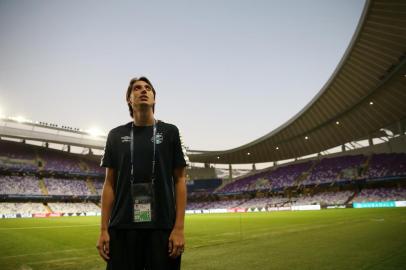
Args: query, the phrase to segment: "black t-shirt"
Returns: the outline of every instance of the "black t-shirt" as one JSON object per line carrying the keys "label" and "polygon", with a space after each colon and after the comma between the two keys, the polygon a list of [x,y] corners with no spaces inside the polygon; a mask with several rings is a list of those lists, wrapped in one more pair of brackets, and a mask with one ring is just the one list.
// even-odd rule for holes
{"label": "black t-shirt", "polygon": [[[149,228],[172,229],[175,221],[175,195],[173,173],[175,168],[187,166],[179,134],[178,128],[174,125],[158,121],[157,125],[156,142],[155,175],[155,213],[156,218],[154,222],[138,223],[132,222],[133,208],[131,194],[130,170],[131,164],[131,153],[130,149],[131,141],[131,130],[132,122],[117,127],[111,130],[108,135],[104,153],[101,160],[100,166],[112,168],[116,170],[116,178],[114,182],[114,191],[115,197],[109,223],[109,227],[116,228]],[[153,146],[153,126],[134,126],[134,170],[135,180],[141,182],[151,181],[152,172]]]}

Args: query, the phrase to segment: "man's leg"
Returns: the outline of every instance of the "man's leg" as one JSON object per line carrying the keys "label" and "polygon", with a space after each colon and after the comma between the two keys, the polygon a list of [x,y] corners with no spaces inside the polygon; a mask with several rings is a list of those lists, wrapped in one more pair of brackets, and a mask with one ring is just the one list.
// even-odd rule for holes
{"label": "man's leg", "polygon": [[147,240],[147,236],[142,229],[136,229],[132,230],[128,230],[127,237],[128,245],[127,243],[128,251],[131,255],[130,258],[130,262],[131,270],[143,270],[145,269],[146,259],[146,252],[145,243]]}
{"label": "man's leg", "polygon": [[144,270],[146,253],[144,244],[146,240],[146,236],[142,231],[126,229],[121,229],[113,230],[109,230],[110,234],[110,259],[107,265],[107,270]]}
{"label": "man's leg", "polygon": [[146,250],[147,248],[147,268],[145,269],[152,270],[179,270],[181,263],[181,256],[177,257],[178,258],[173,259],[169,257],[168,248],[169,238],[171,230],[150,230],[148,236]]}
{"label": "man's leg", "polygon": [[126,265],[127,258],[127,254],[125,248],[125,231],[117,229],[109,229],[110,242],[109,251],[110,249],[109,256],[110,258],[107,263],[107,270],[127,269],[131,269]]}

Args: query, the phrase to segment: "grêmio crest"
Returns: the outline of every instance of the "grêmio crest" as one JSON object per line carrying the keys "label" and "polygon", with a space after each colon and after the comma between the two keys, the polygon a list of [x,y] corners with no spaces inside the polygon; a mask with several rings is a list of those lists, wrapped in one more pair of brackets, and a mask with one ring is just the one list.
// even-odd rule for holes
{"label": "gr\u00eamio crest", "polygon": [[[164,139],[163,134],[158,132],[156,135],[156,144],[160,144],[162,143]],[[153,142],[153,137],[151,137],[151,142]]]}

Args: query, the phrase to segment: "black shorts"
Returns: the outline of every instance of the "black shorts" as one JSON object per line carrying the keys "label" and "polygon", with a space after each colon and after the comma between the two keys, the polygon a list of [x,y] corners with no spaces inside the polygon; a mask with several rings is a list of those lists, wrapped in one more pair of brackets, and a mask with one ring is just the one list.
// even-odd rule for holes
{"label": "black shorts", "polygon": [[134,230],[130,229],[109,229],[110,241],[110,258],[107,264],[107,270],[142,270],[146,269],[151,270],[180,270],[181,258],[180,256],[174,259],[169,257],[168,248],[169,237],[171,232],[170,230],[142,229],[138,229]]}

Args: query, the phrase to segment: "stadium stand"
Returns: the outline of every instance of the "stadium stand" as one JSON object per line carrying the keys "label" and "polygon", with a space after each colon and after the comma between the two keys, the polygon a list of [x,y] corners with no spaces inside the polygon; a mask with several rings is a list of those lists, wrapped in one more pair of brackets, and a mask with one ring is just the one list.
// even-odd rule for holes
{"label": "stadium stand", "polygon": [[0,215],[3,214],[14,214],[18,213],[21,214],[28,214],[43,213],[47,212],[47,210],[42,203],[33,203],[29,202],[27,203],[0,203]]}
{"label": "stadium stand", "polygon": [[[406,177],[406,154],[401,153],[372,155],[372,157],[361,155],[349,155],[331,158],[324,158],[319,161],[311,161],[288,165],[283,165],[275,169],[272,167],[258,173],[237,179],[215,191],[217,193],[240,193],[248,191],[257,191],[264,190],[277,191],[289,187],[293,187],[317,185],[328,184],[328,185],[337,184],[341,182],[363,179],[369,179],[396,176]],[[368,158],[370,158],[369,166],[366,173],[362,174]]]}
{"label": "stadium stand", "polygon": [[266,172],[260,173],[253,175],[246,176],[232,182],[231,183],[224,186],[220,189],[215,192],[218,193],[230,193],[239,192],[239,193],[247,191],[252,190],[251,186],[256,184],[260,179],[266,179],[269,173],[268,171]]}
{"label": "stadium stand", "polygon": [[246,201],[239,205],[238,206],[238,207],[245,208],[249,208],[270,207],[276,207],[285,206],[290,204],[289,199],[281,195],[277,196],[269,197],[258,198],[254,198]]}
{"label": "stadium stand", "polygon": [[83,166],[87,167],[87,172],[92,175],[104,175],[105,172],[105,168],[99,166],[99,162],[98,161],[82,160],[82,162]]}
{"label": "stadium stand", "polygon": [[97,181],[94,181],[93,186],[94,184],[95,190],[96,190],[98,195],[101,195],[103,187],[103,181],[99,180],[95,180]]}
{"label": "stadium stand", "polygon": [[236,207],[244,202],[244,200],[242,199],[239,199],[235,200],[226,200],[214,201],[194,203],[189,203],[187,208],[191,210],[198,209],[216,209],[231,208]]}
{"label": "stadium stand", "polygon": [[385,201],[395,201],[400,200],[398,201],[405,200],[406,198],[406,188],[404,187],[398,187],[396,188],[368,188],[364,189],[359,193],[352,199],[352,202],[364,202]]}
{"label": "stadium stand", "polygon": [[44,182],[47,188],[49,196],[50,195],[90,195],[92,194],[90,190],[88,188],[85,181],[84,180],[74,179],[60,179],[46,178],[45,177]]}
{"label": "stadium stand", "polygon": [[[99,167],[98,161],[100,157],[87,158],[86,156],[78,154],[74,154],[63,151],[12,141],[0,140],[0,215],[14,215],[16,214],[27,215],[42,213],[58,213],[68,211],[72,213],[89,212],[100,212],[100,208],[96,205],[100,198],[100,190],[102,185],[99,185],[104,177],[104,169]],[[87,200],[94,201],[89,203],[77,202]],[[54,202],[62,199],[64,202]]]}
{"label": "stadium stand", "polygon": [[222,184],[222,179],[216,178],[212,178],[214,179],[188,180],[187,182],[187,186],[189,194],[193,194],[191,193],[197,194],[202,192],[206,193],[210,193],[212,192]]}
{"label": "stadium stand", "polygon": [[355,156],[345,156],[330,158],[323,158],[314,168],[308,178],[303,181],[303,185],[316,184],[321,184],[330,183],[336,181],[342,181],[349,180],[349,178],[342,174],[342,170],[348,170],[349,168],[353,168],[360,167],[362,163],[366,161],[366,157],[361,155],[357,155]]}
{"label": "stadium stand", "polygon": [[[406,178],[406,153],[378,153],[366,155],[361,154],[319,158],[279,165],[259,171],[252,171],[225,184],[221,178],[198,179],[188,180],[188,210],[243,208],[247,209],[285,207],[317,204],[324,207],[334,205],[347,205],[357,202],[370,202],[394,200],[406,200],[406,188],[401,180]],[[20,143],[0,140],[0,196],[2,200],[0,204],[0,214],[71,213],[100,212],[99,202],[104,180],[104,169],[99,167],[99,157],[87,158],[81,155]],[[194,177],[215,176],[213,168],[194,169]],[[371,180],[375,186],[368,185]]]}
{"label": "stadium stand", "polygon": [[277,190],[281,188],[289,187],[294,185],[295,181],[299,179],[297,178],[305,172],[308,171],[312,164],[311,160],[310,162],[307,162],[296,164],[289,165],[281,167],[277,169],[273,172],[270,174],[269,178],[272,184],[271,183],[271,188]]}
{"label": "stadium stand", "polygon": [[371,178],[387,177],[396,176],[406,176],[406,153],[394,153],[390,154],[386,153],[381,154],[376,154],[372,155],[367,172],[366,173],[366,177]]}
{"label": "stadium stand", "polygon": [[32,195],[38,195],[42,194],[41,190],[39,186],[39,181],[33,176],[9,176],[5,175],[7,176],[0,176],[0,186],[1,194],[9,194]]}
{"label": "stadium stand", "polygon": [[342,205],[347,202],[350,196],[354,194],[354,191],[334,191],[330,192],[324,192],[313,195],[306,194],[301,194],[301,196],[294,198],[291,199],[292,203],[292,205],[307,205],[311,204],[330,205]]}
{"label": "stadium stand", "polygon": [[4,171],[25,172],[32,172],[37,170],[36,158],[36,154],[34,150],[35,147],[14,142],[4,141],[0,141],[0,170]]}
{"label": "stadium stand", "polygon": [[68,153],[63,151],[37,146],[11,141],[0,140],[0,167],[1,171],[20,172],[35,172],[42,171],[51,173],[84,175],[95,176],[100,176],[104,175],[104,169],[99,166],[98,161],[88,159],[83,155]]}
{"label": "stadium stand", "polygon": [[93,212],[99,212],[100,210],[99,206],[93,203],[48,203],[48,207],[55,213],[74,213]]}

